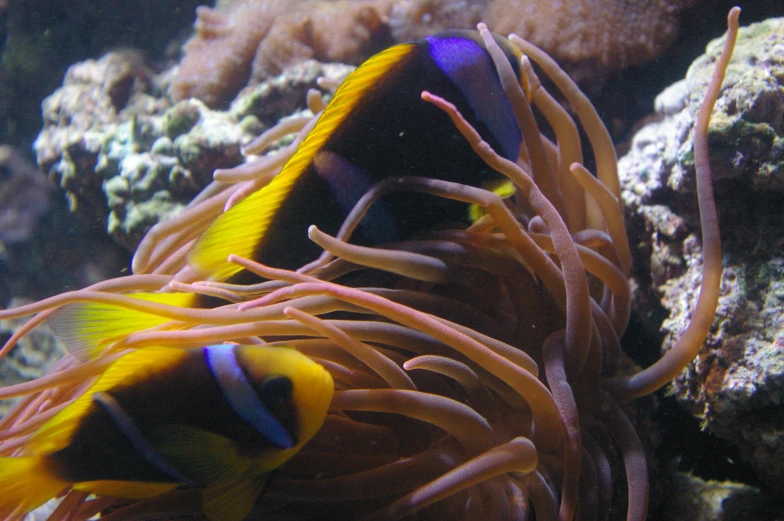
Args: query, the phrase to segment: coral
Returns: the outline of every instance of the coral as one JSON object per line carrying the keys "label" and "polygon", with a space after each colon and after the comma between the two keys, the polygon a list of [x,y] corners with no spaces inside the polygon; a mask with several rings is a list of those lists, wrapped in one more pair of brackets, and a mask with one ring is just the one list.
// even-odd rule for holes
{"label": "coral", "polygon": [[[767,485],[782,491],[784,461],[781,396],[784,374],[781,350],[784,343],[784,216],[780,202],[784,181],[784,19],[772,19],[743,29],[710,127],[711,161],[715,172],[717,201],[720,210],[725,269],[718,312],[721,319],[709,338],[709,348],[676,379],[671,392],[716,435],[733,443]],[[635,275],[654,301],[659,297],[671,316],[664,322],[665,350],[670,347],[688,322],[700,285],[701,245],[695,235],[698,226],[692,203],[694,158],[690,135],[699,100],[719,50],[719,42],[713,42],[706,55],[695,61],[686,78],[661,94],[655,106],[660,120],[645,127],[635,136],[630,153],[619,161],[624,199],[642,236],[631,241],[646,244],[637,254],[640,260],[650,259]]]}
{"label": "coral", "polygon": [[195,96],[212,107],[221,104],[232,98],[247,83],[255,84],[282,72],[285,68],[308,59],[330,62],[359,63],[386,41],[381,37],[385,29],[383,22],[393,0],[340,1],[320,0],[296,1],[296,5],[278,0],[223,1],[214,9],[203,6],[197,9],[196,34],[184,47],[185,54],[171,88],[171,95],[176,101]]}
{"label": "coral", "polygon": [[[55,186],[19,150],[3,144],[0,148],[0,307],[13,297],[42,298],[75,285],[87,285],[118,272],[117,264],[127,263],[125,259],[120,260],[104,236],[92,237],[66,209],[59,198],[54,197]],[[102,255],[84,259],[84,253],[94,249],[102,249]],[[77,230],[83,234],[76,240]]]}
{"label": "coral", "polygon": [[469,27],[481,20],[489,24],[499,34],[515,33],[541,47],[558,60],[571,63],[592,62],[606,69],[621,68],[647,60],[659,54],[676,36],[680,11],[693,4],[695,0],[639,0],[620,2],[616,0],[584,0],[580,2],[527,1],[511,0],[483,0],[478,2],[466,0],[400,0],[392,10],[390,23],[393,24],[395,37],[401,40],[421,38],[434,31],[457,27]]}
{"label": "coral", "polygon": [[358,64],[375,50],[379,50],[384,41],[385,28],[384,19],[392,0],[359,1],[312,1],[303,5],[301,9],[290,10],[279,15],[257,48],[250,78],[251,83],[257,83],[272,75],[278,74],[291,65],[306,59],[314,59],[325,62],[340,62]]}
{"label": "coral", "polygon": [[680,12],[696,0],[639,0],[620,2],[616,0],[584,0],[579,3],[541,0],[301,0],[286,2],[279,0],[224,0],[216,8],[200,7],[197,11],[196,34],[185,47],[185,54],[170,93],[175,100],[196,97],[211,106],[225,104],[246,84],[254,84],[303,59],[357,63],[384,44],[421,38],[445,29],[472,28],[480,21],[486,22],[500,34],[516,33],[538,45],[562,62],[581,65],[585,75],[594,76],[642,62],[656,56],[666,48],[676,36]]}
{"label": "coral", "polygon": [[119,244],[132,251],[147,230],[161,219],[175,215],[211,180],[214,170],[234,166],[242,161],[240,146],[298,106],[308,88],[314,87],[319,76],[338,78],[345,76],[350,68],[323,65],[309,61],[289,70],[286,75],[271,78],[238,98],[228,111],[213,111],[197,100],[186,100],[173,105],[164,97],[157,97],[166,75],[154,76],[137,53],[115,52],[96,60],[91,60],[71,66],[61,87],[43,102],[44,127],[35,144],[39,166],[66,190],[71,209],[91,221],[105,222],[109,233]]}

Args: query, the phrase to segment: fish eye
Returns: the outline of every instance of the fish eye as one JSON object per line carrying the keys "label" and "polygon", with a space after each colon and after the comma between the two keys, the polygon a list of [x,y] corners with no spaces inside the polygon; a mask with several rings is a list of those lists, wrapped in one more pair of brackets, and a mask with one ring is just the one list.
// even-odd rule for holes
{"label": "fish eye", "polygon": [[293,394],[293,384],[289,377],[282,375],[271,375],[264,378],[260,387],[260,395],[265,404],[271,407],[278,407],[286,404],[291,401]]}

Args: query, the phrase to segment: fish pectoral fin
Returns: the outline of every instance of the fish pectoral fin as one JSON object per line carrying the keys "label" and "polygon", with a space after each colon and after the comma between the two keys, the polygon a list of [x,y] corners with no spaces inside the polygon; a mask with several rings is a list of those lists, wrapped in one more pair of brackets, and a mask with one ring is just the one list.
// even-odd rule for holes
{"label": "fish pectoral fin", "polygon": [[100,481],[91,481],[75,483],[72,487],[75,490],[92,493],[101,496],[115,497],[126,499],[142,499],[157,496],[171,491],[180,486],[179,482],[169,483],[141,482],[110,480],[102,480]]}
{"label": "fish pectoral fin", "polygon": [[202,493],[202,506],[203,512],[211,521],[241,521],[246,518],[253,508],[257,500],[265,490],[269,483],[272,474],[267,474],[244,476],[236,479],[214,483],[208,486]]}
{"label": "fish pectoral fin", "polygon": [[[517,189],[513,182],[505,178],[503,179],[497,179],[486,182],[482,184],[482,188],[498,195],[503,199],[508,198],[515,194]],[[472,223],[475,223],[487,213],[485,208],[476,204],[470,204],[468,212],[469,218]]]}
{"label": "fish pectoral fin", "polygon": [[152,442],[158,452],[168,461],[187,477],[199,483],[205,484],[234,479],[247,474],[249,462],[239,456],[235,442],[225,437],[203,429],[181,424],[167,424],[157,429],[153,435]]}

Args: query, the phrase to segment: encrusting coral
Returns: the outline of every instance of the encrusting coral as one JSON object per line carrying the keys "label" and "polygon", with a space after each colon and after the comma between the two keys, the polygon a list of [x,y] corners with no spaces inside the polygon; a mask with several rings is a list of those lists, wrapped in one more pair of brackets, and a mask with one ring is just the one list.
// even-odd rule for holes
{"label": "encrusting coral", "polygon": [[72,65],[65,76],[62,87],[46,98],[42,103],[44,126],[34,144],[39,168],[64,189],[71,210],[90,222],[106,222],[107,234],[132,253],[151,226],[171,215],[179,213],[196,194],[210,182],[215,169],[232,167],[242,162],[240,147],[299,107],[308,89],[316,86],[319,77],[340,81],[351,70],[351,66],[323,64],[310,60],[288,69],[285,75],[273,77],[238,96],[227,111],[211,110],[198,100],[190,99],[173,104],[155,88],[159,79],[143,66],[136,53],[112,52],[97,60],[90,60]]}
{"label": "encrusting coral", "polygon": [[[280,168],[281,158],[274,156],[215,173],[215,181],[180,216],[154,227],[136,252],[133,274],[1,313],[0,317],[35,315],[0,351],[1,356],[34,326],[51,318],[55,326],[78,305],[97,304],[107,316],[119,309],[135,310],[147,327],[123,324],[111,339],[93,338],[87,350],[64,358],[53,373],[34,381],[0,389],[0,398],[23,396],[19,405],[0,422],[0,455],[24,454],[25,438],[83,391],[82,383],[100,373],[122,351],[153,345],[194,347],[223,342],[286,344],[322,363],[337,383],[327,422],[309,444],[277,472],[249,519],[398,519],[411,515],[419,519],[607,520],[614,487],[611,463],[616,451],[623,457],[628,497],[627,521],[645,520],[648,500],[647,467],[640,440],[620,404],[665,385],[696,355],[713,320],[721,272],[721,253],[707,151],[708,122],[737,33],[739,9],[731,10],[726,44],[695,125],[695,162],[703,229],[704,274],[702,290],[692,321],[675,347],[651,367],[630,375],[618,374],[623,357],[619,342],[629,320],[631,259],[623,219],[615,153],[607,132],[590,103],[552,59],[530,43],[512,35],[509,40],[522,52],[527,92],[523,91],[502,51],[484,26],[479,28],[525,136],[519,164],[498,156],[449,101],[423,91],[422,99],[444,111],[475,152],[493,169],[507,176],[518,188],[512,204],[484,189],[428,178],[392,178],[373,187],[355,206],[335,238],[312,227],[308,237],[325,250],[321,258],[295,271],[276,269],[231,255],[229,260],[267,280],[254,285],[238,285],[199,280],[185,262],[191,244],[219,213],[267,183]],[[391,190],[421,192],[483,206],[487,214],[466,230],[444,230],[383,248],[362,247],[347,242],[362,216],[378,197]],[[50,519],[87,519],[102,511],[107,521],[155,517],[202,518],[199,488],[183,488],[159,497],[131,502],[70,490]],[[597,162],[597,178],[583,168],[577,125],[541,86],[528,60],[535,61],[569,100],[590,142]],[[184,308],[135,298],[132,292],[164,289],[177,293],[195,293],[222,299],[228,303],[212,309]],[[283,134],[299,131],[299,139],[278,154],[289,158],[313,123],[300,119],[265,133],[242,152],[257,153]],[[529,99],[554,130],[554,142],[538,132]],[[307,98],[314,113],[323,110],[320,95]]]}
{"label": "encrusting coral", "polygon": [[203,6],[197,9],[196,33],[184,48],[185,54],[170,93],[176,101],[194,96],[211,106],[227,103],[246,84],[255,84],[297,62],[310,58],[322,61],[337,61],[358,64],[380,45],[418,39],[445,29],[471,28],[483,20],[501,34],[514,32],[540,47],[561,62],[578,65],[589,75],[637,64],[657,56],[675,39],[680,11],[693,4],[695,0],[620,1],[614,0],[583,0],[579,2],[556,2],[542,0],[222,0],[213,8]]}

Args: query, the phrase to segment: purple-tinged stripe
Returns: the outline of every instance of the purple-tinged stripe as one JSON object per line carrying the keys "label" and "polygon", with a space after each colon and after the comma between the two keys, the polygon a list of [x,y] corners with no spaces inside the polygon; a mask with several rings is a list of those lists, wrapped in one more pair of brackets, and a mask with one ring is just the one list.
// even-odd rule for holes
{"label": "purple-tinged stripe", "polygon": [[475,117],[486,125],[502,150],[497,151],[504,157],[512,161],[516,161],[519,153],[522,135],[518,126],[510,103],[504,92],[494,65],[487,51],[476,42],[463,36],[446,36],[433,35],[426,38],[429,45],[430,55],[436,65],[452,82],[458,88],[473,111]]}
{"label": "purple-tinged stripe", "polygon": [[292,448],[295,444],[289,434],[276,418],[269,411],[248,381],[242,369],[237,362],[233,345],[223,344],[203,348],[207,365],[219,386],[223,395],[235,413],[249,423],[273,445],[281,449]]}

